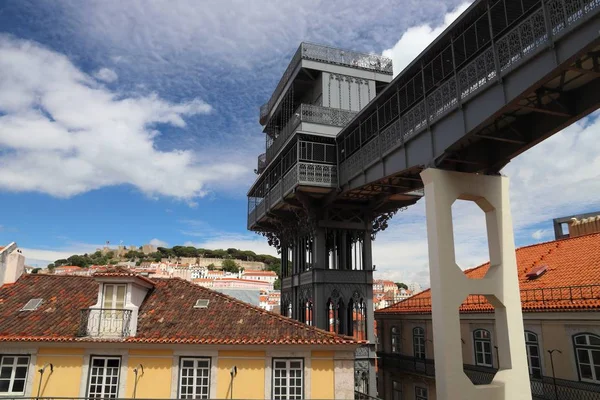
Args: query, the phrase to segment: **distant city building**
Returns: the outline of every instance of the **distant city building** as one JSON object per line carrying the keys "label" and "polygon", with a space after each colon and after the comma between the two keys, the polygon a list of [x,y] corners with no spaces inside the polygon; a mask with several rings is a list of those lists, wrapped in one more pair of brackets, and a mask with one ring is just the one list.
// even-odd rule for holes
{"label": "distant city building", "polygon": [[[533,399],[600,399],[600,278],[600,232],[565,239],[523,247],[516,250],[516,257],[524,326],[524,338]],[[434,334],[431,316],[431,292],[426,290],[375,313],[377,322],[379,366],[378,373],[379,397],[386,399],[406,398],[401,393],[436,393],[433,339]],[[474,385],[489,384],[502,365],[497,348],[502,339],[497,330],[495,309],[485,296],[475,294],[467,297],[460,306],[460,326],[462,354],[465,374]],[[491,267],[487,264],[464,271],[469,279],[482,279]]]}

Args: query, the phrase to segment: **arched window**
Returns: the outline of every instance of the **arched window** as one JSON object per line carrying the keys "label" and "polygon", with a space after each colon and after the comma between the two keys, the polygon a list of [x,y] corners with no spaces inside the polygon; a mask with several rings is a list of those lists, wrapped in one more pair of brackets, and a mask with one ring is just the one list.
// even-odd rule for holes
{"label": "arched window", "polygon": [[401,335],[400,330],[398,327],[394,326],[391,329],[391,349],[392,353],[400,353],[401,345]]}
{"label": "arched window", "polygon": [[313,321],[313,305],[312,300],[308,300],[305,304],[304,312],[305,316],[305,321],[307,325],[311,325],[312,327]]}
{"label": "arched window", "polygon": [[492,367],[493,365],[492,356],[492,352],[491,335],[489,331],[484,329],[478,329],[473,332],[474,345],[475,353],[475,361],[476,365]]}
{"label": "arched window", "polygon": [[421,327],[415,327],[413,330],[413,349],[414,357],[418,359],[425,359],[425,330]]}
{"label": "arched window", "polygon": [[600,383],[600,336],[589,333],[581,333],[583,334],[578,334],[573,337],[576,357],[580,380],[583,381],[596,383]]}
{"label": "arched window", "polygon": [[535,378],[542,378],[542,373],[540,355],[538,337],[534,332],[529,331],[525,331],[525,339],[527,355],[529,370],[530,375]]}

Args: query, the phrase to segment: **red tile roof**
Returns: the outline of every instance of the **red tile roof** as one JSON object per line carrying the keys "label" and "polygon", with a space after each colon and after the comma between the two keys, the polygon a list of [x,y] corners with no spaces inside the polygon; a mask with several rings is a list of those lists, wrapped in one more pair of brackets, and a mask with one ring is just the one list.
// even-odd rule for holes
{"label": "red tile roof", "polygon": [[[516,250],[516,256],[523,312],[580,310],[585,311],[596,311],[600,309],[600,233],[543,243],[520,248]],[[431,313],[431,298],[429,289],[405,300],[375,312],[377,314]],[[460,313],[492,312],[493,308],[483,296],[471,295],[461,304]],[[489,262],[464,272],[470,279],[480,279],[484,277],[489,268]],[[527,275],[532,269],[546,265],[547,270],[535,279],[530,279]]]}
{"label": "red tile roof", "polygon": [[[167,279],[153,279],[154,288],[150,290],[139,310],[137,333],[135,337],[126,338],[124,342],[162,343],[231,344],[318,344],[343,345],[360,343],[352,338],[333,334],[247,304],[233,298],[177,278]],[[55,341],[66,342],[100,340],[76,337],[80,322],[80,310],[94,305],[97,301],[98,283],[93,277],[82,276],[26,274],[20,277],[15,284],[0,286],[0,341]],[[19,311],[31,298],[43,298],[43,302],[36,311]],[[209,308],[193,308],[198,299],[209,299]]]}

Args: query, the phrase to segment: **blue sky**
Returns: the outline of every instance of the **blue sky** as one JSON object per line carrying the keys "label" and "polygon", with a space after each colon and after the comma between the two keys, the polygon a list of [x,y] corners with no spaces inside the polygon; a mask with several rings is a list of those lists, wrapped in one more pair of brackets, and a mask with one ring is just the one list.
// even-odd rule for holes
{"label": "blue sky", "polygon": [[[258,107],[266,101],[301,40],[392,56],[397,73],[465,8],[466,4],[428,0],[404,1],[401,8],[396,1],[224,1],[128,1],[108,0],[88,2],[5,0],[0,3],[0,201],[3,211],[0,221],[0,243],[17,241],[31,264],[43,264],[66,255],[92,251],[105,242],[140,245],[152,241],[168,245],[189,244],[212,248],[238,247],[275,254],[261,237],[246,231],[246,191],[255,178],[256,156],[264,150],[264,140],[258,120]],[[503,172],[511,178],[516,237],[518,245],[551,239],[551,218],[598,209],[600,158],[595,115],[514,160]],[[379,277],[427,283],[427,258],[423,203],[398,215],[388,230],[380,234],[373,249]],[[459,264],[469,267],[487,259],[481,215],[467,204],[456,209],[457,253]]]}

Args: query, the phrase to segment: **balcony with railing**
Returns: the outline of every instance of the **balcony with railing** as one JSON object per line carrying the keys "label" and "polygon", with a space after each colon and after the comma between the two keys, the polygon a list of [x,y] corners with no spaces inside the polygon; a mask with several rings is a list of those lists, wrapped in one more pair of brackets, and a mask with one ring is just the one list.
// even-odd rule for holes
{"label": "balcony with railing", "polygon": [[268,102],[262,105],[260,109],[260,123],[266,124],[267,119],[290,80],[294,75],[303,60],[313,61],[375,72],[391,76],[392,74],[392,61],[388,58],[378,55],[346,50],[338,49],[326,46],[309,43],[301,43],[298,49],[294,55]]}
{"label": "balcony with railing", "polygon": [[262,188],[257,188],[256,195],[252,195],[248,196],[248,227],[249,229],[268,212],[276,207],[298,186],[307,186],[329,188],[333,188],[337,187],[337,166],[333,164],[306,162],[301,161],[292,166],[285,174],[281,180],[277,181],[274,185],[270,186],[264,183]]}
{"label": "balcony with railing", "polygon": [[[533,398],[541,400],[600,400],[600,385],[598,385],[543,376],[539,378],[530,377],[530,381]],[[411,356],[400,354],[378,352],[379,367],[386,371],[391,371],[395,369],[404,372],[434,378],[435,376],[435,364],[433,359],[421,359]],[[480,366],[468,364],[463,364],[463,370],[466,376],[471,380],[474,385],[479,385],[490,384],[498,370],[494,368]]]}
{"label": "balcony with railing", "polygon": [[131,332],[132,310],[128,309],[96,309],[90,308],[80,310],[80,324],[78,332],[78,337],[96,337],[125,338],[131,336]]}
{"label": "balcony with railing", "polygon": [[350,122],[358,112],[348,110],[338,109],[307,104],[301,104],[296,110],[294,114],[285,126],[281,130],[277,132],[275,139],[267,142],[266,157],[266,162],[267,166],[276,155],[285,145],[298,129],[302,128],[300,125],[304,123],[318,124],[341,128]]}

